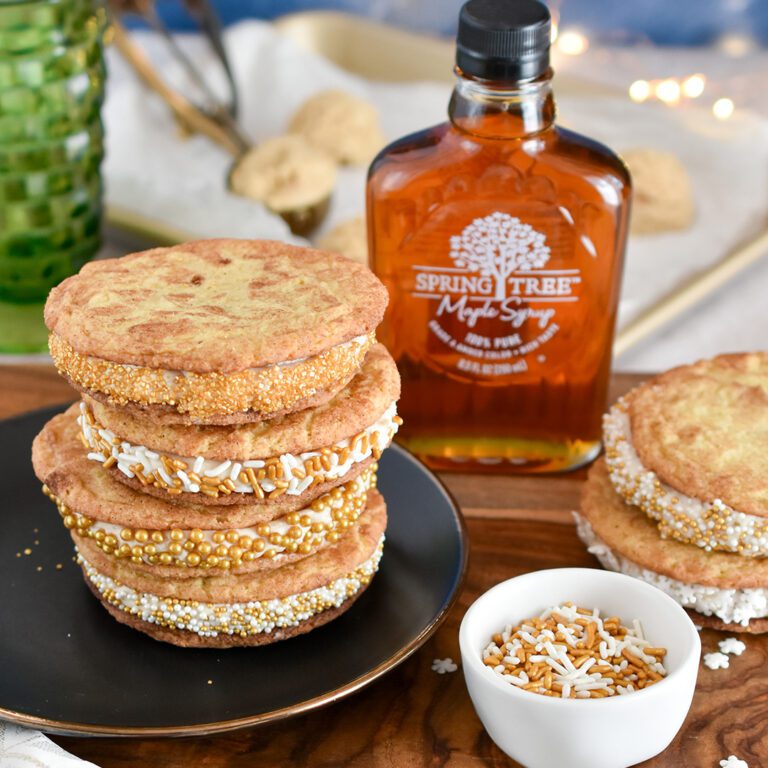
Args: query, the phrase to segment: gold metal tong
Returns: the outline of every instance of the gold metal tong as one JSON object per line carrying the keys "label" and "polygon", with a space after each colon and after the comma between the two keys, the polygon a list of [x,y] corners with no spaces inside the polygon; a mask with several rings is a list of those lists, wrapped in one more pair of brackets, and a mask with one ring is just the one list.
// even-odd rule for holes
{"label": "gold metal tong", "polygon": [[[251,143],[242,132],[237,123],[238,99],[237,89],[223,42],[220,21],[208,0],[181,0],[182,4],[196,21],[215,53],[225,75],[228,88],[228,98],[222,100],[211,88],[205,77],[185,53],[159,15],[153,0],[110,0],[109,6],[114,35],[114,44],[146,85],[160,95],[169,107],[179,123],[185,130],[205,135],[237,158],[249,148]],[[121,20],[127,15],[135,15],[141,18],[165,40],[171,53],[201,97],[203,103],[196,103],[190,98],[171,87],[160,75],[146,54],[131,38]]]}

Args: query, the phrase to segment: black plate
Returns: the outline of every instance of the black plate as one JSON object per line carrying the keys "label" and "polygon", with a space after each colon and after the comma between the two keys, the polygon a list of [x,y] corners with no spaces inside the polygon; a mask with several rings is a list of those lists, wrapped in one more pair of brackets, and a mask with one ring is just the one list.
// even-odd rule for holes
{"label": "black plate", "polygon": [[0,461],[5,482],[0,547],[0,717],[53,732],[101,735],[179,735],[217,732],[275,720],[332,702],[366,685],[411,655],[435,630],[456,598],[466,567],[467,547],[463,524],[455,504],[436,478],[408,453],[396,446],[386,451],[380,462],[379,486],[388,503],[389,519],[384,557],[372,585],[346,614],[309,634],[262,648],[221,650],[181,649],[155,641],[114,621],[88,591],[72,558],[72,543],[53,504],[43,496],[30,464],[30,442],[59,407],[0,422]]}

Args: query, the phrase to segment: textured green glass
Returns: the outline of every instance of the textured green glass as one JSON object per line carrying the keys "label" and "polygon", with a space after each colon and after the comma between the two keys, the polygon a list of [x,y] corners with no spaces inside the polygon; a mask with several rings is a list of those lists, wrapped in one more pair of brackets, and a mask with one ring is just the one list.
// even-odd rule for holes
{"label": "textured green glass", "polygon": [[46,333],[42,321],[42,307],[49,290],[94,256],[99,247],[102,192],[100,169],[104,148],[100,109],[103,101],[105,74],[102,46],[106,17],[101,0],[26,0],[19,2],[0,1],[0,352],[35,351],[45,349]]}

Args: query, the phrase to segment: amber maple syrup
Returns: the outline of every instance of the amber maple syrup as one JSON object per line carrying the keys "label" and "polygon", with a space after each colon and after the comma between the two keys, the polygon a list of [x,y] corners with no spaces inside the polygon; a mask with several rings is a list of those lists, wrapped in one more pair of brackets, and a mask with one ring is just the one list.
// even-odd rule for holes
{"label": "amber maple syrup", "polygon": [[[461,55],[464,14],[474,11],[481,24],[500,23],[487,17],[499,4],[489,0],[472,0],[462,9],[456,86],[449,107],[449,122],[401,139],[385,149],[371,165],[368,186],[369,243],[373,268],[390,290],[391,302],[378,336],[394,355],[403,379],[401,441],[434,468],[515,472],[559,471],[590,461],[599,452],[601,417],[605,404],[629,207],[630,183],[626,168],[614,153],[596,142],[556,127],[550,68],[544,63],[490,67],[505,77],[480,77],[466,72],[481,66]],[[502,5],[498,14],[509,27],[509,9],[533,8],[531,17],[546,15],[545,29],[516,45],[543,48],[543,35],[549,35],[549,15],[540,3],[529,0]],[[475,34],[469,44],[482,48],[484,39]],[[510,79],[509,74],[534,76]]]}

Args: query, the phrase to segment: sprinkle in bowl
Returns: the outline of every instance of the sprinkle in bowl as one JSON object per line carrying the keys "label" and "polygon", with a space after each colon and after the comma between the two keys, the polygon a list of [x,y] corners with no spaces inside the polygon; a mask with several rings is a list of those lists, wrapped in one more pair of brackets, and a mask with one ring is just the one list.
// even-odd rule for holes
{"label": "sprinkle in bowl", "polygon": [[[684,610],[666,594],[642,581],[618,573],[586,568],[565,568],[533,572],[504,581],[477,598],[462,620],[459,638],[465,680],[475,709],[492,740],[508,755],[529,768],[627,768],[664,751],[679,730],[691,705],[701,649],[697,630]],[[597,699],[564,698],[541,695],[509,683],[483,661],[483,652],[492,637],[508,626],[567,602],[600,610],[602,616],[617,616],[630,628],[637,619],[651,645],[665,648],[665,678],[641,690]]]}

